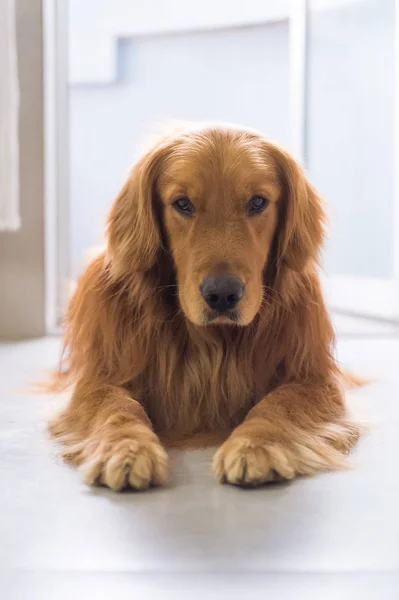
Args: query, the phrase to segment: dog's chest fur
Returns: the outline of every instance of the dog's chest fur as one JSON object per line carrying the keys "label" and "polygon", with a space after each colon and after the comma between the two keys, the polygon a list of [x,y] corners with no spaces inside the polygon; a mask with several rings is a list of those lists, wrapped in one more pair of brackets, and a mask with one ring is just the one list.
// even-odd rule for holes
{"label": "dog's chest fur", "polygon": [[147,411],[156,431],[180,434],[190,434],[199,431],[218,431],[236,426],[244,417],[253,404],[256,394],[250,357],[245,352],[239,337],[233,341],[225,337],[213,334],[199,340],[184,336],[157,335],[156,357],[143,373],[136,392]]}

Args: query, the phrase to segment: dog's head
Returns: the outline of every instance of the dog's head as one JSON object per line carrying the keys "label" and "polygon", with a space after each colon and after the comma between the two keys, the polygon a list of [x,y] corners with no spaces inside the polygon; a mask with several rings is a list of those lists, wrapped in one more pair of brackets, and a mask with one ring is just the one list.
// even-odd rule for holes
{"label": "dog's head", "polygon": [[171,257],[176,275],[180,306],[189,320],[198,325],[249,324],[259,311],[262,301],[266,272],[281,269],[302,270],[310,260],[315,260],[322,240],[323,213],[319,199],[295,161],[284,151],[257,132],[230,127],[202,126],[165,137],[138,161],[111,210],[108,231],[108,245],[112,268],[117,277],[124,277],[138,271],[150,271],[165,252]]}

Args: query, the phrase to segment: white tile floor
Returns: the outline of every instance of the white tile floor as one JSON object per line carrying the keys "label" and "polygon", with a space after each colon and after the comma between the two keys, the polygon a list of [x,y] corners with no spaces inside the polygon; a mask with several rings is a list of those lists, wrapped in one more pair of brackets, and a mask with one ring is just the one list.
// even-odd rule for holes
{"label": "white tile floor", "polygon": [[341,361],[376,379],[374,383],[356,393],[376,423],[371,434],[360,442],[355,454],[355,470],[300,480],[284,485],[247,491],[217,484],[211,476],[209,466],[212,450],[172,455],[173,480],[167,489],[117,495],[104,489],[90,489],[82,484],[77,473],[57,460],[55,447],[45,438],[45,418],[59,401],[45,396],[24,395],[23,388],[44,369],[55,364],[59,347],[57,338],[0,345],[0,597],[9,600],[45,600],[123,598],[232,598],[337,599],[399,599],[399,338],[392,329],[342,318],[336,319],[340,335],[337,353]]}

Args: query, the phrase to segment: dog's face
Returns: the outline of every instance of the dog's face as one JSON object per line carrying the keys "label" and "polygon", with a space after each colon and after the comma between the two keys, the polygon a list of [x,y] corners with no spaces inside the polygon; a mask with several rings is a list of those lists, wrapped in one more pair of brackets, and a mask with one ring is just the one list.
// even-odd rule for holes
{"label": "dog's face", "polygon": [[[198,325],[248,325],[259,311],[262,302],[264,277],[269,259],[298,270],[316,253],[321,240],[321,210],[317,199],[295,162],[285,153],[256,133],[232,128],[213,127],[195,130],[166,139],[143,158],[134,169],[132,175],[111,211],[109,227],[109,247],[119,271],[151,268],[156,260],[162,239],[173,259],[177,280],[180,305],[188,319]],[[272,248],[278,253],[271,257]]]}
{"label": "dog's face", "polygon": [[166,159],[158,183],[158,193],[163,205],[163,220],[168,244],[176,267],[180,304],[186,316],[196,324],[233,324],[245,325],[251,322],[259,309],[262,298],[263,273],[276,228],[280,190],[276,170],[272,159],[263,148],[239,136],[229,136],[222,132],[217,132],[212,135],[197,136],[194,144],[190,137],[180,144]]}

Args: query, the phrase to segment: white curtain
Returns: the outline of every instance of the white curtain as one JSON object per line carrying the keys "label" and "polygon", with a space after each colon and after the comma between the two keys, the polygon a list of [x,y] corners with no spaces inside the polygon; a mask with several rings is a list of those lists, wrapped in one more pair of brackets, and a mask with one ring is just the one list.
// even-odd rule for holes
{"label": "white curtain", "polygon": [[19,97],[16,44],[15,7],[15,0],[0,0],[0,230],[16,230],[20,227],[19,204],[19,155],[18,132]]}

